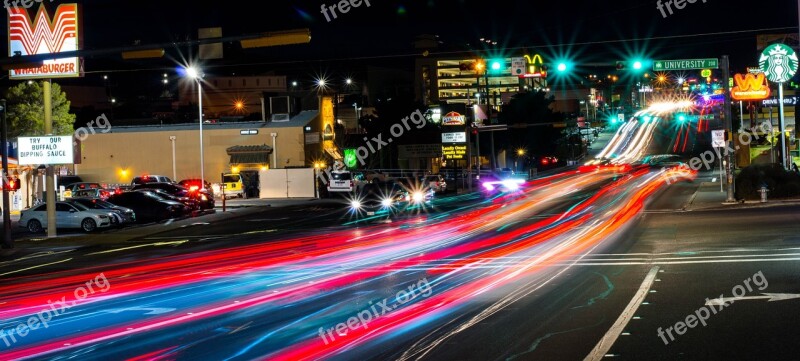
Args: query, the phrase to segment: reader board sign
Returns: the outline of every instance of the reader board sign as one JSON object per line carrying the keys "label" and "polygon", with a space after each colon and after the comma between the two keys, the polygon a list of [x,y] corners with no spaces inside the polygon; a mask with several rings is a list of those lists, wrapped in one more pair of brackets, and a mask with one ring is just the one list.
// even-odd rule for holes
{"label": "reader board sign", "polygon": [[18,160],[20,165],[34,165],[45,164],[49,165],[64,164],[73,164],[74,159],[73,136],[44,136],[40,137],[22,137],[18,138],[19,152],[19,158]]}

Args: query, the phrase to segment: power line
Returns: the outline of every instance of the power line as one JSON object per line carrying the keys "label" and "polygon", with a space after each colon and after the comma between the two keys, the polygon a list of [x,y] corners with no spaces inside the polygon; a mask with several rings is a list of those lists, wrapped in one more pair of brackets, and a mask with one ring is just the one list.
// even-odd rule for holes
{"label": "power line", "polygon": [[[573,46],[584,46],[649,41],[677,39],[741,34],[794,30],[799,28],[795,26],[790,27],[783,27],[728,31],[678,35],[633,38],[625,39],[592,41],[568,43],[542,44],[513,47],[506,47],[493,49],[491,50],[507,52],[518,50],[527,50],[537,48]],[[314,62],[335,62],[366,60],[392,59],[394,58],[417,57],[421,53],[416,52],[412,53],[404,53],[370,56],[320,59],[312,60],[307,59],[233,64],[209,65],[206,68],[223,68],[268,65],[283,65],[298,64]],[[86,71],[85,74],[102,73],[117,73],[147,71],[155,71],[174,70],[174,68],[168,67],[155,67],[153,68],[106,70]],[[472,53],[476,50],[461,50],[457,51],[450,51],[430,52],[427,56],[434,56],[451,55]]]}

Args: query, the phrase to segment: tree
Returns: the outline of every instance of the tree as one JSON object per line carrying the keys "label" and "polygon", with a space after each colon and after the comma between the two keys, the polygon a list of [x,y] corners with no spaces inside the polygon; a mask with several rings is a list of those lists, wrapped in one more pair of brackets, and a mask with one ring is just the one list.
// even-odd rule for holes
{"label": "tree", "polygon": [[[8,138],[12,139],[21,136],[37,136],[44,135],[44,112],[43,89],[39,82],[23,82],[9,89],[6,94],[9,110],[7,115],[8,127]],[[70,102],[58,84],[53,83],[51,88],[52,96],[53,135],[70,135],[74,130],[75,115],[69,113]]]}
{"label": "tree", "polygon": [[[499,121],[510,126],[521,123],[527,125],[532,125],[546,123],[560,122],[564,120],[564,114],[553,111],[551,107],[554,102],[554,98],[541,91],[533,91],[518,94],[512,97],[511,101],[502,107],[502,111],[499,115]],[[561,130],[549,125],[535,126],[509,132],[507,141],[497,143],[502,146],[510,146],[512,151],[517,148],[524,148],[529,154],[552,155],[556,150],[557,142],[561,137]]]}

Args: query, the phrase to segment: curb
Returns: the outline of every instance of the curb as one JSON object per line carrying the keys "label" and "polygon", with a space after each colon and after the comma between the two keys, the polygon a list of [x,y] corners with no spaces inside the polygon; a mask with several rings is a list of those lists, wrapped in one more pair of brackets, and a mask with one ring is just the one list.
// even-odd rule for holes
{"label": "curb", "polygon": [[800,205],[800,200],[777,200],[763,203],[757,201],[749,201],[745,203],[737,203],[731,204],[721,203],[723,206],[715,206],[686,210],[689,211],[723,211],[728,210],[751,209],[766,208],[784,206],[789,206]]}

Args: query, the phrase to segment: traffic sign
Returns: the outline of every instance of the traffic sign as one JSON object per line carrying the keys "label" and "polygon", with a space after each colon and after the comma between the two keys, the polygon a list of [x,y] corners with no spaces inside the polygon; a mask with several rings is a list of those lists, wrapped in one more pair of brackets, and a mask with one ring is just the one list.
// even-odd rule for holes
{"label": "traffic sign", "polygon": [[524,76],[526,73],[527,63],[525,57],[517,57],[511,59],[511,74],[515,76]]}
{"label": "traffic sign", "polygon": [[712,146],[715,148],[724,148],[726,144],[725,137],[725,130],[712,130]]}
{"label": "traffic sign", "polygon": [[702,59],[690,59],[668,60],[656,60],[653,64],[653,70],[656,71],[683,70],[692,70],[696,69],[700,70],[705,69],[719,69],[719,59],[715,58],[708,58]]}

